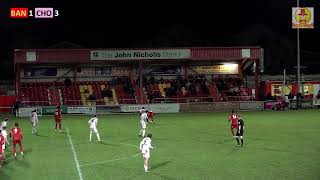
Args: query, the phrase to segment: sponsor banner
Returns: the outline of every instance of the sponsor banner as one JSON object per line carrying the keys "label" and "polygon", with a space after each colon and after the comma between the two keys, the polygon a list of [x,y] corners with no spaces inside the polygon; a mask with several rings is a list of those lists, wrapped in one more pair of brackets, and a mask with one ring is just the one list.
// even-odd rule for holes
{"label": "sponsor banner", "polygon": [[241,49],[241,54],[242,58],[250,58],[251,57],[251,53],[250,49]]}
{"label": "sponsor banner", "polygon": [[240,110],[260,110],[264,108],[264,102],[240,102]]}
{"label": "sponsor banner", "polygon": [[67,107],[67,110],[68,114],[96,114],[96,107]]}
{"label": "sponsor banner", "polygon": [[120,113],[121,111],[120,106],[97,106],[96,109],[97,114],[101,114],[116,113]]}
{"label": "sponsor banner", "polygon": [[221,65],[205,66],[196,66],[194,69],[197,73],[202,74],[238,74],[238,64],[223,64],[225,65]]}
{"label": "sponsor banner", "polygon": [[285,89],[282,88],[283,85],[281,84],[272,84],[271,87],[271,95],[274,96],[274,95],[278,96],[282,96],[282,91],[283,89],[284,91],[285,96],[286,95],[289,95],[292,89],[292,85],[287,85],[283,88]]}
{"label": "sponsor banner", "polygon": [[152,104],[132,105],[125,105],[121,106],[121,112],[139,112],[139,110],[143,107],[151,110],[156,113],[178,113],[180,109],[180,105],[175,103],[169,103],[167,104]]}
{"label": "sponsor banner", "polygon": [[33,52],[26,52],[26,61],[28,62],[32,62],[37,61],[37,55],[35,51],[31,51]]}
{"label": "sponsor banner", "polygon": [[313,94],[313,98],[315,99],[319,99],[317,97],[318,94],[320,94],[320,84],[313,84],[313,93],[310,94]]}
{"label": "sponsor banner", "polygon": [[90,56],[91,60],[131,60],[138,59],[136,60],[145,59],[188,59],[191,57],[191,53],[190,49],[170,49],[166,50],[102,50],[92,51],[90,52]]}
{"label": "sponsor banner", "polygon": [[283,109],[289,106],[288,105],[285,101],[286,100],[278,100],[274,101],[265,101],[264,104],[264,109],[267,110],[273,109],[274,110],[278,110]]}
{"label": "sponsor banner", "polygon": [[28,67],[30,68],[25,68],[24,71],[24,77],[40,77],[57,76],[57,70],[58,72],[57,68],[51,67]]}
{"label": "sponsor banner", "polygon": [[214,110],[214,106],[213,103],[183,103],[181,104],[180,105],[180,112],[210,112]]}
{"label": "sponsor banner", "polygon": [[[55,111],[57,106],[43,106],[42,109],[42,114],[45,115],[53,115]],[[60,106],[60,109],[62,113],[63,114],[69,113],[67,111],[67,107],[65,106]]]}
{"label": "sponsor banner", "polygon": [[314,99],[313,101],[313,105],[316,106],[320,106],[320,99]]}
{"label": "sponsor banner", "polygon": [[[302,99],[300,100],[300,104],[299,108],[314,108],[312,107],[316,104],[314,104],[314,100],[306,100]],[[296,109],[297,107],[297,100],[290,100],[289,107],[291,109]]]}
{"label": "sponsor banner", "polygon": [[37,110],[37,112],[38,116],[42,116],[42,107],[35,107],[31,108],[19,108],[18,115],[20,117],[31,117],[31,113],[33,110]]}
{"label": "sponsor banner", "polygon": [[301,108],[313,108],[313,100],[301,100]]}
{"label": "sponsor banner", "polygon": [[214,109],[218,111],[225,110],[232,110],[239,109],[239,103],[237,102],[216,102],[218,103],[214,103]]}
{"label": "sponsor banner", "polygon": [[311,29],[314,28],[314,11],[313,7],[293,7],[292,10],[292,28],[298,29],[297,28]]}

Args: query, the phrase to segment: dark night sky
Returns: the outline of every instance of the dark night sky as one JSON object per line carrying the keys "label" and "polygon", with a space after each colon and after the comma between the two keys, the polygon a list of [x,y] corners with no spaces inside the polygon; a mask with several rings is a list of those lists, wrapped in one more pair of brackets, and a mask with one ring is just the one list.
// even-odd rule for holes
{"label": "dark night sky", "polygon": [[[123,2],[113,3],[109,0],[105,5],[98,1],[87,1],[83,2],[75,1],[64,1],[58,2],[41,0],[37,1],[28,0],[23,1],[0,2],[0,70],[13,69],[12,51],[17,48],[46,48],[52,45],[63,41],[67,41],[81,45],[87,48],[136,47],[202,46],[228,46],[257,45],[265,48],[265,65],[267,69],[274,69],[275,71],[269,73],[278,73],[283,67],[292,68],[296,61],[296,30],[291,29],[291,7],[295,7],[297,2],[285,0],[270,0],[262,1],[258,0],[230,1],[209,1],[212,3],[197,1],[179,1],[175,4],[171,1],[158,1],[134,3]],[[319,14],[320,4],[312,0],[300,2],[301,6],[313,6],[315,10],[315,29],[301,31],[302,65],[308,65],[314,67],[319,66],[320,48]],[[9,19],[9,7],[54,7],[60,11],[60,16],[53,19]],[[319,68],[314,69],[310,68],[310,72],[317,73]],[[7,73],[12,77],[12,70]]]}

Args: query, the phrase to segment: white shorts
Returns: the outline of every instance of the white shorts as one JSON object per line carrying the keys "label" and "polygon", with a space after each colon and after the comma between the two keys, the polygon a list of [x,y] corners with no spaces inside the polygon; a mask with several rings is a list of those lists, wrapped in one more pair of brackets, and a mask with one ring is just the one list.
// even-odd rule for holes
{"label": "white shorts", "polygon": [[142,150],[142,154],[143,158],[150,158],[150,151],[148,150],[147,150],[143,152]]}
{"label": "white shorts", "polygon": [[144,129],[146,129],[146,122],[144,121],[140,121],[141,127]]}
{"label": "white shorts", "polygon": [[97,128],[95,127],[91,128],[90,129],[90,133],[95,132],[93,133],[98,133]]}

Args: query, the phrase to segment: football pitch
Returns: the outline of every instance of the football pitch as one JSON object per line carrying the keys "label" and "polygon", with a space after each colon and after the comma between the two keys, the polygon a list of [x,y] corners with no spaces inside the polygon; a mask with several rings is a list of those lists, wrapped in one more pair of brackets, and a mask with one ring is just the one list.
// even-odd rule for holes
{"label": "football pitch", "polygon": [[153,134],[152,143],[157,149],[151,150],[150,173],[145,173],[143,167],[143,160],[138,148],[141,139],[138,135],[140,129],[139,114],[121,115],[99,115],[98,130],[103,142],[98,143],[94,134],[92,143],[88,142],[89,134],[88,121],[91,116],[80,116],[63,115],[63,133],[55,133],[54,128],[54,122],[53,117],[39,117],[40,123],[38,127],[39,136],[31,136],[31,126],[28,118],[10,119],[9,125],[10,129],[16,121],[23,130],[25,157],[18,156],[18,160],[14,160],[12,156],[12,144],[7,148],[7,162],[0,170],[0,180],[99,180],[126,179],[130,180],[157,179],[171,180],[178,179],[194,180],[203,179],[270,180],[320,180],[320,145],[319,141],[320,111],[316,110],[279,111],[247,112],[240,112],[245,122],[244,147],[236,147],[236,140],[231,137],[230,125],[227,121],[228,112],[200,113],[156,114],[156,124],[149,124],[147,129]]}

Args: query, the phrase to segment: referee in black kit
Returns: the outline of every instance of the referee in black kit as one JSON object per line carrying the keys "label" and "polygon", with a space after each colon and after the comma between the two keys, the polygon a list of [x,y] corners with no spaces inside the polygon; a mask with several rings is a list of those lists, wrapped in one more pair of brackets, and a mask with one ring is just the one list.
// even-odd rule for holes
{"label": "referee in black kit", "polygon": [[240,146],[239,137],[241,141],[241,147],[243,147],[243,140],[244,126],[244,122],[240,115],[239,114],[238,125],[238,129],[236,134],[237,146],[238,147]]}

